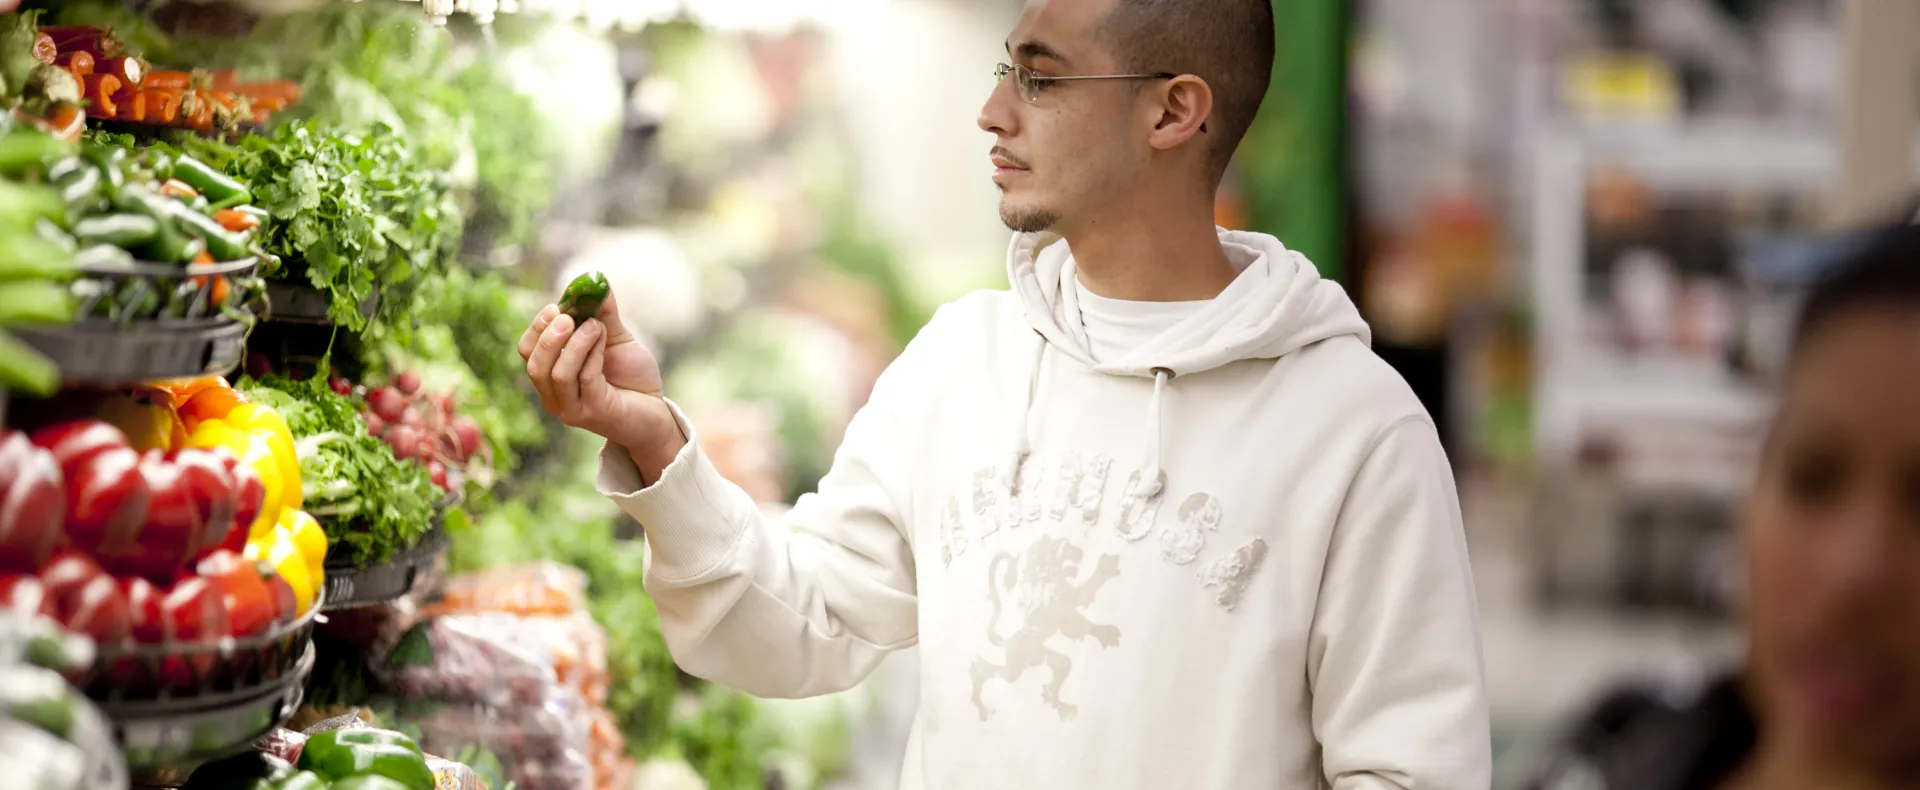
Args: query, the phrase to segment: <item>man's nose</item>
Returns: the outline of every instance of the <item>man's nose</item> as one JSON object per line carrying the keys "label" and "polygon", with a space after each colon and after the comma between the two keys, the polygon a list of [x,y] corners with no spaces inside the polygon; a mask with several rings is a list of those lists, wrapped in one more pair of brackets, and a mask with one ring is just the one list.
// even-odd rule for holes
{"label": "man's nose", "polygon": [[982,107],[976,121],[980,130],[1002,136],[1008,136],[1014,133],[1016,123],[1012,110],[1007,101],[1010,79],[1001,79],[993,88]]}

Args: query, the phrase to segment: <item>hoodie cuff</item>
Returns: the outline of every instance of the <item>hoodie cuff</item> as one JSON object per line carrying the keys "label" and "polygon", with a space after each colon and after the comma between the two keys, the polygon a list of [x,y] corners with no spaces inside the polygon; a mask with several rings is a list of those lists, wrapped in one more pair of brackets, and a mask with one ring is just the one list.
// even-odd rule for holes
{"label": "hoodie cuff", "polygon": [[746,496],[720,475],[700,448],[697,433],[680,408],[670,401],[666,401],[687,442],[655,483],[647,487],[626,449],[609,442],[602,448],[595,487],[643,527],[651,559],[649,572],[667,581],[685,581],[706,573],[725,560],[750,525],[756,511],[742,503]]}

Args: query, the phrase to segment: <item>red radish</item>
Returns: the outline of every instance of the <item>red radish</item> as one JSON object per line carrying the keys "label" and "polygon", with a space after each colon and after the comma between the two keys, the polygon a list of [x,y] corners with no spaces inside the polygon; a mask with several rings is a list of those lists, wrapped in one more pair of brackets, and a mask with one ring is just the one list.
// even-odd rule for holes
{"label": "red radish", "polygon": [[404,412],[408,409],[406,398],[398,391],[389,387],[373,390],[368,397],[368,404],[373,413],[388,422],[396,422],[400,421]]}
{"label": "red radish", "polygon": [[461,416],[453,419],[451,423],[451,429],[457,441],[458,457],[463,462],[468,460],[479,451],[483,438],[481,430],[476,421],[469,417]]}
{"label": "red radish", "polygon": [[386,441],[392,448],[396,458],[403,460],[410,460],[419,457],[420,453],[421,433],[415,426],[401,424],[393,427],[385,436]]}
{"label": "red radish", "polygon": [[434,485],[445,491],[450,491],[448,479],[448,471],[445,465],[437,461],[431,461],[426,464],[428,472]]}
{"label": "red radish", "polygon": [[352,385],[345,379],[336,375],[329,379],[329,387],[335,393],[342,396],[349,396],[352,392]]}
{"label": "red radish", "polygon": [[403,409],[399,420],[400,424],[417,428],[424,424],[421,413],[418,409],[412,406],[408,406]]}
{"label": "red radish", "polygon": [[454,396],[450,393],[440,393],[434,396],[434,400],[440,411],[446,418],[451,418],[455,415]]}
{"label": "red radish", "polygon": [[416,372],[408,371],[400,374],[394,378],[394,386],[403,394],[410,397],[418,393],[422,385],[422,377]]}
{"label": "red radish", "polygon": [[361,415],[368,428],[370,434],[377,436],[382,435],[387,427],[387,422],[371,412],[366,412]]}

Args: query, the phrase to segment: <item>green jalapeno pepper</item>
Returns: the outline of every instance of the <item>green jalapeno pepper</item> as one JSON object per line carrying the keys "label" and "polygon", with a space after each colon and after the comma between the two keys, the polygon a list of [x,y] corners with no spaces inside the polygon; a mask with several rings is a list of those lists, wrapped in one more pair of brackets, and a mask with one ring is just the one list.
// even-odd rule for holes
{"label": "green jalapeno pepper", "polygon": [[573,319],[576,325],[595,316],[599,313],[610,293],[610,286],[604,275],[596,270],[582,274],[571,281],[565,290],[559,306],[562,311]]}

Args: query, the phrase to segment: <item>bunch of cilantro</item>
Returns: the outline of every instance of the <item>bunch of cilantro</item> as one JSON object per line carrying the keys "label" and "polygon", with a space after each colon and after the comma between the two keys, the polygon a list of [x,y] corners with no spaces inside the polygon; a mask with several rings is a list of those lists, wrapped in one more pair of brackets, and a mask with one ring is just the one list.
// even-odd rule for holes
{"label": "bunch of cilantro", "polygon": [[262,272],[278,279],[305,280],[330,295],[330,319],[352,332],[368,327],[360,306],[378,293],[382,315],[397,314],[413,304],[413,294],[424,275],[445,269],[457,252],[464,218],[442,172],[422,165],[407,138],[380,124],[363,134],[347,133],[311,120],[282,124],[271,136],[248,136],[236,145],[189,143],[193,153],[251,187],[254,203],[272,214],[262,246],[281,261]]}
{"label": "bunch of cilantro", "polygon": [[243,382],[239,388],[251,401],[275,409],[286,419],[297,445],[304,489],[305,510],[323,524],[330,543],[329,559],[338,555],[358,565],[383,561],[397,551],[415,546],[431,527],[437,505],[444,497],[420,464],[398,460],[384,442],[369,433],[353,401],[330,390],[322,377],[299,380],[272,376]]}

